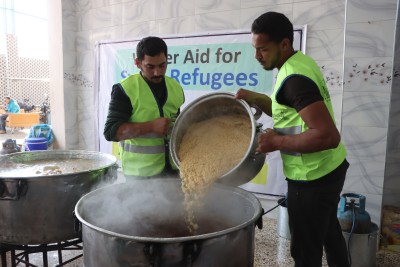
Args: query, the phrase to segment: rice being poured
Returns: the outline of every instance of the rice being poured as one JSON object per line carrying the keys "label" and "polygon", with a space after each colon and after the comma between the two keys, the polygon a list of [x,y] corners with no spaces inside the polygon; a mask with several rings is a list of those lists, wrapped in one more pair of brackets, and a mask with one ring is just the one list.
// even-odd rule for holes
{"label": "rice being poured", "polygon": [[201,206],[202,199],[206,194],[209,187],[220,177],[232,169],[243,159],[250,144],[252,129],[250,121],[248,117],[243,115],[224,115],[205,120],[191,125],[183,137],[178,153],[180,161],[180,174],[182,181],[182,190],[184,194],[185,220],[191,233],[195,233],[199,226],[196,220],[194,210]]}

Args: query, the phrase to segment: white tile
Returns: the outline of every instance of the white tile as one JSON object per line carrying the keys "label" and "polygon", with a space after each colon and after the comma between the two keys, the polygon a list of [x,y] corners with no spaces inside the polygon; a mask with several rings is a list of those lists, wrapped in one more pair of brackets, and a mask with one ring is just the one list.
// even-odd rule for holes
{"label": "white tile", "polygon": [[62,29],[66,31],[77,31],[78,27],[78,25],[77,21],[79,18],[79,17],[76,13],[76,12],[69,10],[63,10],[62,13]]}
{"label": "white tile", "polygon": [[346,177],[344,188],[349,191],[358,192],[366,192],[372,194],[383,194],[383,188],[385,168],[385,163],[383,158],[381,161],[376,160],[362,159],[351,157],[346,157],[350,164]]}
{"label": "white tile", "polygon": [[196,20],[196,32],[212,31],[225,30],[234,30],[240,28],[240,19],[231,19],[234,18],[240,18],[240,11],[227,11],[225,12],[221,12],[202,14],[195,16]]}
{"label": "white tile", "polygon": [[92,4],[92,0],[74,0],[71,2],[73,2],[75,6],[75,10],[80,11],[85,11],[93,8]]}
{"label": "white tile", "polygon": [[84,88],[88,88],[91,90],[94,90],[89,88],[95,88],[94,87],[95,71],[93,70],[88,70],[86,71],[82,71],[77,75],[78,81],[77,88],[78,86],[79,90],[87,90]]}
{"label": "white tile", "polygon": [[116,4],[122,3],[122,0],[92,0],[92,5],[94,8],[108,6]]}
{"label": "white tile", "polygon": [[77,25],[77,30],[80,31],[90,30],[94,28],[94,23],[95,9],[91,10],[78,12],[76,13]]}
{"label": "white tile", "polygon": [[196,14],[200,14],[212,12],[224,11],[239,10],[240,8],[240,0],[226,0],[222,1],[208,0],[202,0],[200,1],[195,1],[195,12]]}
{"label": "white tile", "polygon": [[76,61],[76,54],[77,53],[73,52],[64,51],[63,54],[63,65],[64,71],[71,72],[75,72],[77,64]]}
{"label": "white tile", "polygon": [[254,20],[264,13],[270,11],[278,12],[283,14],[288,17],[288,19],[292,21],[293,9],[293,5],[291,4],[281,4],[279,5],[274,6],[268,5],[264,5],[257,7],[251,8],[241,9],[241,15],[240,20],[241,20],[240,24],[240,28],[243,29],[250,31],[251,30],[251,26]]}
{"label": "white tile", "polygon": [[335,30],[326,30],[308,31],[307,34],[306,48],[307,54],[314,58],[317,61],[328,60],[332,60],[337,61],[343,59],[344,35],[344,29],[337,29]]}
{"label": "white tile", "polygon": [[[306,2],[311,1],[309,0],[291,0],[294,2],[292,3]],[[320,1],[318,0],[310,0],[313,1]]]}
{"label": "white tile", "polygon": [[123,24],[122,23],[123,4],[117,4],[115,5],[107,6],[102,8],[94,9],[93,14],[93,18],[92,27],[95,28],[101,28],[110,27]]}
{"label": "white tile", "polygon": [[66,110],[65,123],[65,132],[66,149],[80,149],[78,146],[79,142],[78,127],[78,110],[74,110],[70,109],[72,110]]}
{"label": "white tile", "polygon": [[65,98],[76,98],[77,85],[76,84],[76,77],[75,70],[73,71],[64,70],[64,74],[63,78],[64,84],[64,90]]}
{"label": "white tile", "polygon": [[97,119],[95,110],[95,96],[93,88],[88,88],[81,90],[78,94],[78,99],[77,97],[78,105],[78,111],[80,115],[78,119],[79,127],[79,146],[83,149],[91,151],[95,150],[97,141],[94,137],[98,134],[96,131],[97,128],[96,123]]}
{"label": "white tile", "polygon": [[387,21],[380,21],[376,22],[347,24],[346,29],[345,57],[349,57],[353,58],[360,57],[393,57],[393,48],[395,24],[395,20],[389,20]]}
{"label": "white tile", "polygon": [[343,86],[342,82],[343,78],[343,62],[342,60],[334,61],[330,61],[318,60],[317,63],[320,68],[323,75],[325,79],[325,81],[329,91],[341,91],[343,90]]}
{"label": "white tile", "polygon": [[75,44],[76,36],[76,32],[74,31],[69,31],[63,30],[62,35],[63,41],[62,39],[63,47],[63,51],[75,52],[76,48]]}
{"label": "white tile", "polygon": [[75,12],[76,10],[75,6],[73,1],[69,0],[61,0],[62,7],[63,13],[68,10],[68,11],[72,11]]}
{"label": "white tile", "polygon": [[385,159],[386,155],[387,135],[387,128],[369,127],[349,126],[343,125],[341,134],[343,142],[347,150],[348,157],[357,158],[361,160],[381,161]]}
{"label": "white tile", "polygon": [[387,20],[392,20],[396,19],[397,1],[395,0],[382,0],[378,1],[374,0],[347,0],[347,4],[346,11],[347,15],[346,20],[347,23],[362,22],[374,21]]}
{"label": "white tile", "polygon": [[77,97],[78,110],[81,115],[80,116],[80,124],[82,120],[84,121],[92,119],[95,115],[95,112],[91,112],[89,111],[94,111],[95,105],[95,98],[94,89],[93,87],[91,88],[83,88],[78,92]]}
{"label": "white tile", "polygon": [[156,20],[160,20],[168,18],[174,18],[186,16],[195,14],[195,6],[192,1],[182,0],[165,0],[161,1],[158,1],[156,7]]}
{"label": "white tile", "polygon": [[157,20],[158,32],[161,34],[189,34],[195,32],[196,22],[194,16],[186,16],[188,17],[183,17],[167,19],[163,20]]}
{"label": "white tile", "polygon": [[343,92],[339,90],[329,90],[330,95],[336,123],[337,128],[340,129],[339,125],[341,125],[342,104],[342,102]]}
{"label": "white tile", "polygon": [[91,30],[87,31],[81,31],[76,33],[76,40],[75,44],[76,52],[81,52],[94,49],[93,48],[92,39],[92,34]]}
{"label": "white tile", "polygon": [[64,80],[64,90],[65,88],[64,95],[65,95],[64,99],[65,113],[65,117],[69,117],[70,115],[70,111],[72,110],[76,110],[78,109],[77,96],[78,92],[74,89],[70,88],[72,87],[65,86],[66,83],[73,84],[72,82],[65,79]]}
{"label": "white tile", "polygon": [[154,0],[137,0],[139,1],[135,1],[127,2],[123,3],[122,16],[122,24],[127,24],[136,22],[149,21],[155,20],[156,18],[155,13],[156,15],[156,1]]}
{"label": "white tile", "polygon": [[158,35],[158,31],[157,26],[155,21],[146,21],[144,22],[139,22],[135,23],[125,24],[122,27],[122,37],[126,39],[128,39],[136,37],[142,37],[152,35]]}
{"label": "white tile", "polygon": [[262,7],[267,5],[272,6],[279,6],[279,5],[292,3],[292,0],[247,0],[245,1],[241,1],[241,7],[242,9],[247,8],[258,7]]}
{"label": "white tile", "polygon": [[296,3],[293,4],[293,22],[298,25],[302,25],[306,24],[312,30],[340,29],[343,29],[345,22],[345,2],[341,0],[324,0],[320,1],[312,1]]}
{"label": "white tile", "polygon": [[346,92],[345,90],[343,97],[343,111],[342,126],[358,126],[377,127],[381,127],[386,128],[388,125],[389,113],[390,93],[360,92]]}
{"label": "white tile", "polygon": [[116,39],[120,39],[122,35],[122,26],[115,26],[113,27],[101,28],[93,30],[92,33],[92,41],[93,47],[96,43],[97,42],[107,40]]}
{"label": "white tile", "polygon": [[77,53],[77,70],[79,71],[86,70],[84,71],[89,71],[94,70],[95,61],[95,57],[94,50],[88,50],[86,51]]}
{"label": "white tile", "polygon": [[390,92],[392,87],[392,58],[386,57],[382,57],[354,58],[346,57],[344,61],[344,91],[348,92],[352,91],[357,92]]}

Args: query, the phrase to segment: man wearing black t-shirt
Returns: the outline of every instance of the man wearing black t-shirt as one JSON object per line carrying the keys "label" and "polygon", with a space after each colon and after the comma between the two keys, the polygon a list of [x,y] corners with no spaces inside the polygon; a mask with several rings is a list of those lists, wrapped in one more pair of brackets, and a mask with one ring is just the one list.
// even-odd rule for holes
{"label": "man wearing black t-shirt", "polygon": [[283,163],[283,168],[288,185],[287,203],[291,236],[291,255],[295,262],[295,267],[321,267],[324,247],[329,266],[348,267],[347,249],[337,217],[337,208],[349,164],[346,159],[346,149],[340,141],[340,135],[336,127],[330,96],[323,77],[315,61],[301,52],[293,50],[293,25],[283,14],[272,12],[267,12],[255,20],[252,25],[252,43],[255,49],[255,56],[265,70],[278,69],[276,83],[271,97],[244,89],[239,89],[235,98],[246,100],[250,105],[256,105],[274,120],[274,129],[266,129],[266,133],[259,135],[257,151],[264,153],[275,151],[280,151]]}

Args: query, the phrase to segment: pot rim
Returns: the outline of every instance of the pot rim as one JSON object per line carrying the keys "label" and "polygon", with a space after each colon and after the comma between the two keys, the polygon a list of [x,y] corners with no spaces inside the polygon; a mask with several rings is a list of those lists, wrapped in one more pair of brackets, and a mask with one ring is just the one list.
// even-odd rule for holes
{"label": "pot rim", "polygon": [[[246,227],[251,224],[255,223],[262,215],[262,207],[260,202],[256,196],[249,192],[241,188],[234,187],[217,183],[213,184],[218,188],[224,190],[228,190],[238,194],[244,197],[250,201],[253,205],[255,209],[254,215],[247,221],[238,225],[219,231],[205,234],[181,237],[166,238],[150,237],[133,236],[121,234],[111,231],[104,229],[86,221],[80,214],[79,209],[85,199],[90,196],[96,194],[101,191],[109,190],[108,188],[124,185],[123,184],[116,184],[101,188],[95,190],[88,193],[82,197],[77,203],[74,210],[74,213],[76,217],[81,223],[94,230],[103,234],[107,235],[111,237],[115,237],[130,241],[146,242],[167,243],[179,243],[187,241],[201,240],[219,237]],[[152,180],[172,181],[180,179],[172,178],[153,178]]]}
{"label": "pot rim", "polygon": [[[51,175],[41,175],[21,176],[23,177],[17,176],[3,176],[0,172],[0,180],[10,180],[21,179],[25,180],[34,179],[49,179],[64,178],[67,176],[71,176],[89,172],[98,171],[102,170],[106,168],[113,167],[113,166],[118,167],[117,158],[113,155],[101,152],[80,150],[40,150],[36,151],[31,151],[19,152],[11,154],[4,155],[0,155],[0,162],[7,158],[11,159],[17,157],[21,157],[24,155],[34,154],[53,155],[51,154],[60,155],[80,155],[84,156],[91,155],[97,155],[110,160],[110,163],[104,165],[100,167],[89,169],[82,171],[61,174]],[[36,160],[41,160],[44,158],[40,158]],[[71,157],[74,158],[80,158],[78,157]]]}

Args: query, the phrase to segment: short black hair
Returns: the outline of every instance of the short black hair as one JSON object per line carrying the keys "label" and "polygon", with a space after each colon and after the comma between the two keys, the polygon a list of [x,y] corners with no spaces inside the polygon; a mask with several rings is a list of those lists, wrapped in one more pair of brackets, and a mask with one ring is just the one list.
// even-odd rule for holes
{"label": "short black hair", "polygon": [[165,41],[158,37],[151,36],[143,38],[137,45],[136,50],[136,55],[139,60],[143,60],[145,55],[151,56],[155,56],[161,54],[159,53],[164,53],[167,58],[168,50]]}
{"label": "short black hair", "polygon": [[267,34],[271,41],[278,43],[282,41],[283,39],[288,38],[291,44],[293,45],[293,25],[287,17],[283,14],[275,12],[266,12],[258,17],[252,24],[251,28],[251,32],[255,34]]}

